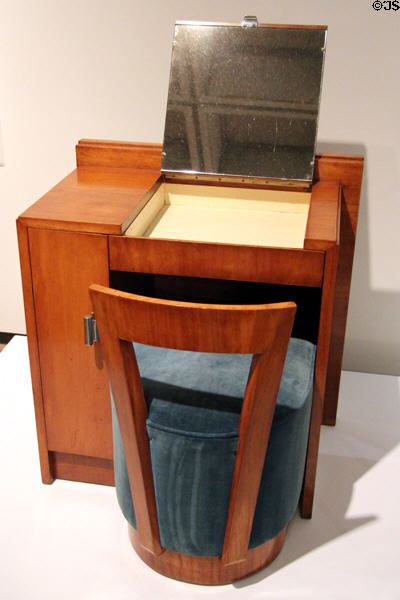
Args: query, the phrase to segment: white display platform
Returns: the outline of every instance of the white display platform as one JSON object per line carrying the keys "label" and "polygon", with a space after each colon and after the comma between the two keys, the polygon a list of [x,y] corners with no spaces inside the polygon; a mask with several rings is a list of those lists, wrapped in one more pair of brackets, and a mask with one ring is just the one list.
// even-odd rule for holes
{"label": "white display platform", "polygon": [[154,572],[141,561],[130,547],[126,525],[118,508],[114,488],[58,480],[51,486],[41,484],[38,457],[26,338],[15,336],[0,355],[0,401],[1,479],[0,512],[1,518],[0,597],[6,600],[117,600],[156,599],[187,600],[244,598],[248,600],[274,599],[321,600],[363,599],[396,600],[400,599],[400,377],[343,372],[337,426],[333,428],[323,427],[319,460],[314,513],[311,522],[294,517],[282,553],[269,567],[255,575],[234,584],[216,587],[191,585],[168,579]]}

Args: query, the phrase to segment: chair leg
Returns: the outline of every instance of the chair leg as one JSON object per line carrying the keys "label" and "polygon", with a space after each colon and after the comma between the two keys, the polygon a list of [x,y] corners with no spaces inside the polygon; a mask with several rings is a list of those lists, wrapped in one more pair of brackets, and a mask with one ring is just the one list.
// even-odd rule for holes
{"label": "chair leg", "polygon": [[301,518],[306,519],[312,519],[313,499],[313,491],[312,493],[312,497],[311,499],[306,497],[306,500],[304,497],[304,491],[303,491],[300,499],[299,506],[299,511]]}
{"label": "chair leg", "polygon": [[319,400],[319,393],[314,385],[313,400],[311,414],[309,436],[305,467],[303,486],[299,504],[300,516],[305,519],[311,519],[313,507],[315,487],[317,465],[321,425],[322,421],[322,412]]}

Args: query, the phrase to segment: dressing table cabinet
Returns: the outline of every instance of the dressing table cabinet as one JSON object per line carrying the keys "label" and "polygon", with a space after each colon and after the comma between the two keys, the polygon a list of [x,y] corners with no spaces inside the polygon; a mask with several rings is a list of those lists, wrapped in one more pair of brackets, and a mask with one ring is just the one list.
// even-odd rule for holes
{"label": "dressing table cabinet", "polygon": [[[214,100],[207,103],[203,88],[198,109],[187,99],[193,90],[178,55],[179,43],[174,47],[164,145],[154,144],[81,140],[76,146],[76,169],[20,216],[17,223],[26,319],[42,479],[50,484],[55,477],[113,485],[111,414],[107,376],[99,344],[84,346],[82,317],[92,311],[87,289],[94,282],[145,295],[223,303],[246,303],[294,300],[298,307],[293,334],[317,343],[317,353],[309,452],[304,487],[306,513],[311,510],[321,422],[334,425],[335,421],[363,164],[362,157],[323,155],[314,157],[314,145],[306,162],[312,168],[301,179],[293,176],[300,165],[291,149],[283,160],[294,165],[289,177],[280,178],[267,171],[262,177],[257,170],[261,153],[272,145],[251,144],[252,168],[244,174],[246,141],[242,121],[248,110],[239,112],[239,100]],[[285,154],[288,118],[289,100],[278,116],[275,101],[260,100],[257,112],[268,134],[271,120],[283,130],[280,149]],[[228,142],[240,139],[240,161]],[[293,129],[298,130],[303,122],[308,136],[308,120],[300,116]],[[188,28],[180,27],[178,40],[190,35]],[[225,131],[224,151],[216,152]],[[194,60],[190,73],[202,67]],[[175,78],[179,64],[180,90]],[[173,163],[177,161],[184,165],[180,172]],[[255,43],[252,52],[257,56],[260,48]],[[181,127],[188,133],[184,144]],[[232,52],[232,39],[226,41]]]}

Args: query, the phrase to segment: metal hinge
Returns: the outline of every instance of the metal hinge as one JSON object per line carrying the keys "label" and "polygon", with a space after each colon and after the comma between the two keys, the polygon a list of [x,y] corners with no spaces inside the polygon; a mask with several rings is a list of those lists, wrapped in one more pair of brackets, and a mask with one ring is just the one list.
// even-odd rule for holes
{"label": "metal hinge", "polygon": [[84,341],[86,346],[90,346],[94,343],[99,341],[100,339],[96,321],[93,311],[91,315],[87,315],[83,317],[84,325]]}
{"label": "metal hinge", "polygon": [[256,16],[245,16],[242,21],[241,26],[247,28],[254,27],[258,27],[258,20]]}

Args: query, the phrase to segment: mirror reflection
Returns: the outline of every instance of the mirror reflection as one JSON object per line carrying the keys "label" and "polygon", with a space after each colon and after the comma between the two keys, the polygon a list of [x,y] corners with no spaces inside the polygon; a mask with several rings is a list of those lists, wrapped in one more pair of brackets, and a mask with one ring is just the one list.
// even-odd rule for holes
{"label": "mirror reflection", "polygon": [[163,150],[162,170],[188,172],[297,180],[312,180],[318,112],[326,30],[314,28],[263,27],[245,28],[238,26],[177,24],[175,28]]}

